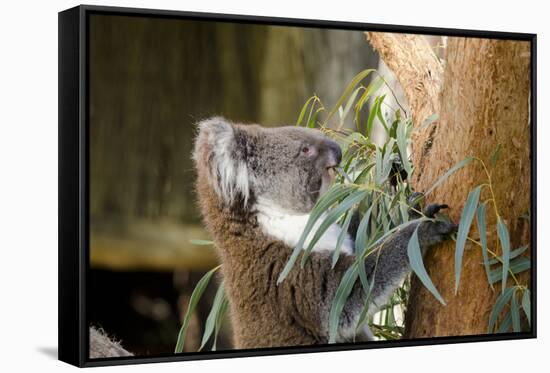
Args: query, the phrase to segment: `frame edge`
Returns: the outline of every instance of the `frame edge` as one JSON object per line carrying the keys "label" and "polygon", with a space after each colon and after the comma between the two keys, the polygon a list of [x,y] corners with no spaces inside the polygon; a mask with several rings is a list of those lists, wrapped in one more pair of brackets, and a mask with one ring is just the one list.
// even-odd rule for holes
{"label": "frame edge", "polygon": [[80,132],[81,123],[80,114],[81,71],[80,66],[81,55],[80,30],[80,21],[81,7],[75,7],[58,13],[58,211],[58,351],[58,359],[72,365],[83,366],[81,336],[81,279],[80,275],[81,237],[79,227],[81,222],[80,199]]}

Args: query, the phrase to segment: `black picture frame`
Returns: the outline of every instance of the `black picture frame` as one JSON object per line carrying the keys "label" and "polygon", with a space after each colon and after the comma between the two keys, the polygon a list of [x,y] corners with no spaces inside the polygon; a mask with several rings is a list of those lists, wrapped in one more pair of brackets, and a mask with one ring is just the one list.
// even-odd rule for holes
{"label": "black picture frame", "polygon": [[[537,219],[536,206],[536,121],[537,91],[536,60],[537,34],[409,26],[387,25],[333,21],[203,13],[163,10],[81,5],[59,13],[59,68],[58,72],[59,92],[59,270],[59,334],[59,360],[81,367],[239,357],[379,348],[536,338],[537,323],[536,304],[537,251],[536,240]],[[89,166],[88,80],[89,16],[98,14],[231,22],[354,30],[363,29],[388,32],[521,40],[530,42],[531,48],[531,186],[531,237],[532,325],[531,332],[429,338],[371,343],[367,344],[337,344],[318,346],[203,352],[154,356],[143,356],[97,359],[89,360],[88,355],[89,346],[86,307],[87,272],[89,268]]]}

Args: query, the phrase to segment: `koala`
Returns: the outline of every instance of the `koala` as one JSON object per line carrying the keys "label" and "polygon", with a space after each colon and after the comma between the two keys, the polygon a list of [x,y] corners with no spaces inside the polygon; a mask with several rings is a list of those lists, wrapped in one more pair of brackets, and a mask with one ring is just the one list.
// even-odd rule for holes
{"label": "koala", "polygon": [[[354,249],[355,234],[347,232],[338,262],[332,269],[332,255],[342,228],[336,224],[330,227],[314,247],[303,268],[296,264],[285,279],[278,285],[277,280],[299,239],[317,200],[330,186],[334,178],[334,168],[340,163],[342,155],[339,145],[315,129],[296,127],[265,128],[258,125],[235,124],[218,117],[199,122],[193,155],[197,173],[196,190],[205,225],[212,236],[222,264],[221,270],[228,299],[234,332],[234,343],[237,348],[252,348],[328,344],[329,314],[334,297],[343,275],[355,260]],[[371,256],[366,259],[365,266],[370,281],[374,281],[369,315],[386,303],[392,293],[411,271],[407,253],[408,240],[418,225],[418,235],[422,251],[447,239],[457,228],[451,223],[424,221],[411,224],[397,232],[384,243],[377,258]],[[365,294],[357,280],[341,315],[337,342],[373,340],[373,336],[367,326],[356,336],[355,329],[365,301]],[[432,215],[447,205],[431,205],[426,213]]]}

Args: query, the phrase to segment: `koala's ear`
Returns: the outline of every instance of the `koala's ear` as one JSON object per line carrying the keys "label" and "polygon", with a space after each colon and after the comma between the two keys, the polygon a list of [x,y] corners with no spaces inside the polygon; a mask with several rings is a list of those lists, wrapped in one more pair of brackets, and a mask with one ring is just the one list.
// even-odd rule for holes
{"label": "koala's ear", "polygon": [[193,157],[195,161],[198,172],[207,172],[207,178],[216,193],[225,204],[230,206],[239,201],[244,202],[244,206],[247,205],[250,193],[249,188],[249,178],[247,166],[245,160],[240,158],[242,153],[238,148],[238,144],[235,135],[237,130],[234,125],[223,118],[219,117],[215,117],[198,123],[198,135],[196,139]]}

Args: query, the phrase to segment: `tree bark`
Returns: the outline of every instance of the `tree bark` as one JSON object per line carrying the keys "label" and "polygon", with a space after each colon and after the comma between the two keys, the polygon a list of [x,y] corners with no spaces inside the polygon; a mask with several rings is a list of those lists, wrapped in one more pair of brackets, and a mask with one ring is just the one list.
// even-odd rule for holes
{"label": "tree bark", "polygon": [[[411,182],[417,191],[426,190],[453,165],[469,156],[477,156],[485,162],[490,171],[499,213],[509,228],[513,248],[530,242],[528,220],[522,218],[530,209],[530,116],[529,109],[530,79],[530,46],[529,42],[470,38],[449,38],[446,53],[445,68],[435,57],[421,36],[369,33],[368,39],[398,78],[408,98],[414,125],[417,129],[430,114],[439,113],[439,120],[413,137],[413,162],[416,168]],[[455,295],[454,242],[449,242],[429,252],[423,261],[434,283],[446,301],[446,306],[439,303],[423,286],[417,278],[413,276],[409,303],[407,307],[405,338],[413,338],[482,334],[487,332],[488,318],[495,301],[500,293],[500,282],[493,291],[487,282],[480,249],[468,243],[463,258],[460,287]],[[427,199],[450,205],[449,215],[453,221],[458,222],[469,190],[488,181],[480,162],[473,162],[436,188]],[[488,247],[501,254],[495,228],[496,216],[488,204]],[[498,143],[501,147],[500,156],[495,167],[490,167],[490,158]],[[521,284],[530,284],[530,272],[517,277]],[[489,199],[487,188],[483,188],[481,200]],[[475,238],[478,234],[473,228],[469,235]]]}

